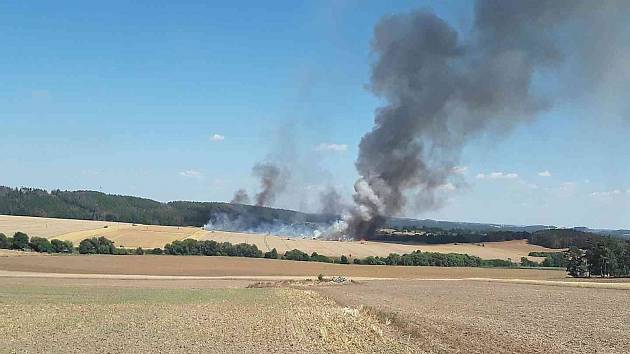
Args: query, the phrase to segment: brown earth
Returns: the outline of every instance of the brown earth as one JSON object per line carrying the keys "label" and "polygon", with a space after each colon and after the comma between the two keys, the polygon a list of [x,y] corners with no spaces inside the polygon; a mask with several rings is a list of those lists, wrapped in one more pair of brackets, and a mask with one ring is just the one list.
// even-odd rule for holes
{"label": "brown earth", "polygon": [[391,321],[402,332],[410,336],[417,348],[430,352],[467,353],[630,353],[630,293],[626,290],[592,289],[466,281],[454,281],[450,282],[399,280],[395,281],[372,281],[357,285],[316,288],[320,293],[333,298],[343,306],[359,307],[366,306],[385,321]]}
{"label": "brown earth", "polygon": [[[630,309],[628,303],[630,283],[570,283],[562,271],[514,269],[364,266],[225,257],[163,256],[102,256],[52,255],[44,257],[17,256],[0,258],[0,333],[12,333],[0,338],[0,352],[304,352],[309,353],[328,352],[351,353],[357,352],[530,353],[621,353],[630,351]],[[272,282],[273,278],[316,278],[319,273],[354,277],[385,278],[389,280],[364,280],[346,285],[323,282]],[[258,278],[267,278],[268,287],[245,289]],[[227,277],[222,280],[201,277]],[[626,290],[612,290],[601,286]]]}
{"label": "brown earth", "polygon": [[172,256],[160,256],[146,255],[138,256],[84,255],[51,255],[43,257],[0,257],[0,270],[12,271],[52,273],[106,274],[172,275],[203,276],[295,276],[342,275],[352,277],[391,278],[479,278],[555,280],[566,279],[566,272],[559,270],[486,268],[380,266],[335,264],[234,257]]}
{"label": "brown earth", "polygon": [[38,284],[0,280],[0,333],[9,334],[0,336],[0,352],[89,353],[93,352],[124,353],[158,352],[163,353],[241,353],[245,352],[322,353],[389,352],[398,353],[411,352],[410,347],[400,334],[367,314],[349,312],[313,291],[289,288],[240,289],[156,288],[129,288],[104,285],[80,286],[64,284],[62,280]]}
{"label": "brown earth", "polygon": [[[187,238],[202,240],[214,240],[219,242],[242,243],[254,244],[263,251],[268,251],[275,247],[280,254],[288,250],[299,249],[309,253],[316,252],[323,255],[334,256],[346,255],[350,257],[385,256],[391,253],[405,254],[418,250],[428,252],[455,253],[469,254],[486,259],[509,259],[516,261],[532,252],[555,251],[543,247],[529,244],[524,240],[476,244],[415,245],[394,243],[349,241],[345,242],[289,238],[269,235],[231,232],[207,231],[200,228],[186,227],[146,225],[109,222],[10,216],[0,215],[0,232],[11,235],[19,230],[30,235],[71,241],[77,244],[82,240],[89,237],[104,236],[114,241],[117,246],[132,248],[140,247],[147,248],[163,247],[166,243]],[[529,257],[530,259],[539,261],[543,258]]]}

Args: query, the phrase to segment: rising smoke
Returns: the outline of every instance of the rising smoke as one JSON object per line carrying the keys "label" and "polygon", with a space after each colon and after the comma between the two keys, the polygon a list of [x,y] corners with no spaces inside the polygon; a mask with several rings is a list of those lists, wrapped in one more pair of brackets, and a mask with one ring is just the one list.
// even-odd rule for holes
{"label": "rising smoke", "polygon": [[321,213],[324,214],[341,215],[345,211],[346,207],[343,202],[341,194],[333,187],[329,187],[320,194]]}
{"label": "rising smoke", "polygon": [[[344,235],[356,238],[370,238],[388,216],[396,215],[412,203],[420,212],[436,208],[439,199],[435,197],[436,191],[447,183],[465,143],[473,137],[489,133],[504,133],[518,123],[532,119],[553,105],[553,97],[536,85],[535,76],[549,74],[569,86],[582,74],[584,79],[579,80],[587,91],[597,79],[601,83],[602,75],[592,75],[593,70],[615,70],[608,66],[622,45],[627,45],[628,23],[624,17],[630,12],[630,1],[482,0],[476,2],[474,22],[471,31],[463,36],[444,20],[425,10],[385,17],[375,27],[372,48],[375,55],[369,87],[374,94],[386,101],[386,105],[376,110],[373,129],[362,137],[355,166],[361,178],[355,183],[354,205],[346,219]],[[585,59],[567,60],[565,52]],[[628,73],[627,63],[616,66]],[[595,54],[586,52],[595,47],[601,51]],[[623,38],[626,43],[609,43]],[[592,42],[606,40],[606,46]],[[626,46],[621,53],[628,53]]]}
{"label": "rising smoke", "polygon": [[262,163],[258,163],[254,166],[252,171],[254,176],[260,179],[260,192],[256,194],[256,206],[267,206],[274,202],[277,195],[285,189],[288,177],[288,172],[282,169],[273,163],[269,162]]}
{"label": "rising smoke", "polygon": [[248,204],[250,203],[250,199],[248,194],[246,190],[244,189],[238,189],[234,194],[234,195],[230,203],[235,204]]}

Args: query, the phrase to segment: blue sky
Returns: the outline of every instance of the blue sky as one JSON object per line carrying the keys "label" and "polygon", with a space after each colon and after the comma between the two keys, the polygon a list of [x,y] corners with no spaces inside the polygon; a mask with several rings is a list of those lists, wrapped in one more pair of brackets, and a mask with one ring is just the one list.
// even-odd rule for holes
{"label": "blue sky", "polygon": [[[89,189],[168,200],[229,200],[236,189],[243,187],[255,193],[257,181],[250,175],[253,163],[269,158],[294,162],[293,182],[276,206],[317,211],[317,194],[324,186],[336,186],[349,198],[356,175],[353,165],[360,137],[371,128],[374,110],[382,103],[365,88],[370,75],[370,40],[374,24],[384,15],[419,8],[429,8],[461,30],[471,24],[471,3],[459,1],[418,2],[383,1],[241,2],[83,1],[7,1],[0,3],[0,185],[69,189]],[[452,220],[524,224],[630,228],[630,122],[622,117],[603,119],[598,108],[566,100],[539,117],[501,136],[478,137],[465,147],[459,164],[464,187],[444,191],[448,200],[441,210],[406,216]]]}

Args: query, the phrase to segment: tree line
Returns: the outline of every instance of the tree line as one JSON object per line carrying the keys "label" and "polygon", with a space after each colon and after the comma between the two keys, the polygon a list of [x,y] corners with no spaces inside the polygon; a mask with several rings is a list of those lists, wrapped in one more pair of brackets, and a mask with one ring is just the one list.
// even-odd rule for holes
{"label": "tree line", "polygon": [[276,222],[294,223],[298,222],[313,223],[330,223],[335,220],[335,216],[302,213],[294,211],[247,205],[213,202],[200,202],[178,201],[164,203],[149,199],[130,196],[115,195],[92,191],[69,191],[53,190],[49,192],[43,189],[29,188],[11,188],[0,185],[0,214],[22,216],[29,216],[89,220],[136,223],[157,225],[188,226],[200,227],[205,225],[212,215],[224,215],[232,219],[240,218],[252,225]]}
{"label": "tree line", "polygon": [[[18,231],[12,238],[8,238],[4,234],[0,234],[0,248],[52,253],[107,254],[112,255],[141,255],[145,254],[162,255],[184,255],[246,257],[345,264],[351,264],[350,260],[347,256],[333,257],[321,255],[316,252],[309,254],[297,249],[289,250],[281,255],[275,248],[263,253],[257,246],[243,243],[235,244],[210,240],[185,239],[171,242],[160,248],[145,250],[140,247],[132,249],[116,247],[114,242],[103,236],[83,239],[75,249],[71,242],[37,237],[29,238],[27,234]],[[519,265],[507,260],[483,260],[478,257],[465,254],[449,253],[422,252],[418,250],[411,253],[401,255],[393,253],[385,257],[352,258],[352,264],[364,265],[434,266],[453,267],[515,267]]]}
{"label": "tree line", "polygon": [[459,229],[443,230],[445,229],[421,227],[423,228],[404,228],[392,233],[381,231],[372,240],[385,241],[392,241],[409,243],[430,244],[469,243],[477,243],[482,244],[488,242],[498,242],[516,240],[528,240],[528,243],[555,249],[567,248],[573,246],[580,248],[585,248],[594,242],[598,242],[611,236],[602,235],[575,229],[551,229],[539,230],[534,232],[501,230],[503,231],[482,231]]}
{"label": "tree line", "polygon": [[582,248],[572,247],[567,251],[568,257],[567,270],[571,276],[578,277],[589,277],[593,276],[606,277],[626,277],[630,276],[630,240],[623,241],[611,238],[606,238],[589,244]]}
{"label": "tree line", "polygon": [[47,253],[72,253],[74,248],[72,243],[73,242],[55,239],[50,240],[40,237],[35,237],[29,238],[29,236],[22,232],[16,232],[12,237],[8,237],[4,234],[0,232],[0,249],[9,249],[26,251],[27,250],[32,250],[36,252]]}

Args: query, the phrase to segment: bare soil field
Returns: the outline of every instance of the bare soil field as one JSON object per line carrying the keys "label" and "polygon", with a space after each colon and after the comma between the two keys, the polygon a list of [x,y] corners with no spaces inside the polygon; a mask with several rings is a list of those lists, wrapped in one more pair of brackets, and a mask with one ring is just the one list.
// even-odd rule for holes
{"label": "bare soil field", "polygon": [[518,279],[543,280],[566,280],[566,272],[559,270],[529,269],[419,267],[391,266],[348,265],[335,264],[234,257],[223,257],[148,255],[137,256],[83,255],[50,255],[39,257],[0,257],[0,270],[9,271],[52,273],[105,274],[132,274],[182,276],[305,276],[316,277],[320,274],[327,275],[342,275],[352,277],[391,278],[423,278],[427,279],[442,278],[458,279],[467,278]]}
{"label": "bare soil field", "polygon": [[626,290],[594,289],[501,283],[483,283],[471,281],[452,281],[448,282],[400,280],[395,281],[372,281],[357,285],[316,288],[320,293],[335,298],[340,305],[354,307],[365,306],[383,319],[391,321],[400,331],[410,336],[418,349],[430,352],[471,353],[630,353],[630,292]]}
{"label": "bare soil field", "polygon": [[349,353],[360,352],[383,352],[401,353],[414,351],[398,332],[367,314],[351,311],[310,290],[286,288],[230,289],[123,288],[99,285],[88,287],[78,287],[61,284],[56,280],[47,284],[9,283],[0,279],[0,333],[11,334],[0,336],[0,352],[55,352],[59,353],[112,352],[201,352],[224,353],[263,352]]}
{"label": "bare soil field", "polygon": [[[299,249],[309,253],[316,252],[323,255],[334,256],[346,255],[350,257],[385,256],[391,253],[409,253],[416,250],[446,253],[463,253],[478,256],[484,259],[510,259],[517,261],[535,251],[554,251],[543,247],[529,244],[524,240],[480,244],[417,245],[379,242],[361,242],[357,241],[347,242],[287,238],[269,235],[229,232],[207,231],[200,228],[188,227],[162,226],[60,219],[6,216],[0,215],[0,232],[11,235],[17,231],[25,232],[31,236],[38,236],[72,241],[76,244],[87,237],[104,236],[114,241],[118,246],[132,248],[140,247],[147,248],[163,247],[166,243],[187,238],[202,240],[214,240],[220,242],[243,243],[254,244],[263,251],[268,251],[275,247],[279,253],[294,249]],[[529,257],[530,259],[539,261],[543,258]]]}
{"label": "bare soil field", "polygon": [[[237,352],[430,353],[561,353],[628,352],[630,340],[630,283],[571,283],[563,271],[524,269],[366,266],[227,257],[173,256],[128,256],[70,255],[0,257],[0,333],[12,333],[0,336],[0,352]],[[318,274],[348,276],[359,281],[345,285],[315,282]],[[263,285],[247,288],[261,280]],[[313,281],[286,281],[306,278]],[[602,287],[619,287],[620,291]]]}

